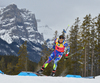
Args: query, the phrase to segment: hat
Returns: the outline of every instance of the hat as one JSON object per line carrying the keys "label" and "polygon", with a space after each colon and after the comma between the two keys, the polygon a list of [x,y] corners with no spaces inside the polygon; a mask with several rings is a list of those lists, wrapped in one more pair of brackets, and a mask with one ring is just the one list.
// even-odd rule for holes
{"label": "hat", "polygon": [[65,39],[65,38],[62,34],[61,36],[60,34],[59,39]]}

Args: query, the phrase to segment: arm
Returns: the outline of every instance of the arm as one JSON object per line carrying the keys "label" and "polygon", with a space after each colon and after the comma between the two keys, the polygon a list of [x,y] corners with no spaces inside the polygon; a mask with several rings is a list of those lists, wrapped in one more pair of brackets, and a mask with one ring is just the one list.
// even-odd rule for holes
{"label": "arm", "polygon": [[55,50],[56,41],[57,37],[54,41],[53,46],[53,50]]}
{"label": "arm", "polygon": [[70,46],[69,44],[66,48],[65,46],[65,52],[64,50],[65,58],[64,60],[66,61],[68,59],[68,55],[70,50]]}

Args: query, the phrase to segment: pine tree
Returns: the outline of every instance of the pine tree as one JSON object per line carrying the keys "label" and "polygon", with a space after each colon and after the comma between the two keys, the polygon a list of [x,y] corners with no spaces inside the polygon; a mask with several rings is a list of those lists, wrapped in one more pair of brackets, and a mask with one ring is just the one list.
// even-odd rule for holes
{"label": "pine tree", "polygon": [[78,47],[78,40],[77,42],[78,38],[78,34],[79,26],[80,21],[78,17],[76,20],[75,18],[75,22],[73,26],[71,27],[69,39],[70,48],[70,52],[69,57],[72,53],[74,55],[70,57],[72,58],[68,58],[68,59],[65,64],[65,66],[64,70],[65,68],[64,72],[67,68],[68,71],[64,73],[68,74],[67,73],[73,74],[77,74],[78,72],[77,71],[79,67],[78,64],[79,64],[78,61],[78,53],[77,55]]}
{"label": "pine tree", "polygon": [[54,41],[57,37],[58,35],[58,31],[56,29],[54,36],[52,40]]}
{"label": "pine tree", "polygon": [[43,50],[41,52],[41,58],[38,64],[37,69],[38,71],[47,59],[47,44],[45,40],[43,46],[42,44],[42,48]]}
{"label": "pine tree", "polygon": [[96,43],[95,38],[96,38],[96,34],[95,31],[96,33],[95,28],[95,23],[96,17],[92,19],[91,24],[92,22],[91,27],[91,76],[94,76],[94,72],[93,74],[94,70],[94,60],[95,48]]}
{"label": "pine tree", "polygon": [[97,18],[96,27],[97,27],[96,30],[97,28],[96,32],[97,34],[96,33],[97,37],[97,60],[96,58],[97,62],[97,73],[100,74],[100,13]]}
{"label": "pine tree", "polygon": [[19,54],[18,58],[19,57],[18,61],[17,66],[18,71],[27,71],[27,62],[28,58],[27,47],[27,41],[25,41],[20,47],[20,49],[18,53]]}
{"label": "pine tree", "polygon": [[4,73],[6,69],[5,65],[5,62],[4,57],[2,57],[0,63],[0,68]]}
{"label": "pine tree", "polygon": [[[89,68],[88,69],[89,65],[88,63],[90,52],[89,54],[90,49],[90,45],[89,47],[90,41],[90,34],[91,20],[91,15],[89,14],[90,15],[86,15],[84,18],[84,20],[81,26],[81,32],[82,30],[81,34],[82,40],[82,45],[84,49],[83,48],[81,59],[83,64],[82,64],[84,68],[83,70],[84,74],[84,76],[88,75],[87,74],[85,74],[89,72],[87,71]],[[87,70],[86,69],[87,67]]]}
{"label": "pine tree", "polygon": [[12,63],[8,63],[7,66],[7,68],[6,73],[10,75],[14,72],[13,69]]}
{"label": "pine tree", "polygon": [[[47,47],[47,45],[46,40],[42,46],[43,50],[41,51],[41,55],[42,55],[37,67],[37,70],[39,70],[47,60],[50,55],[52,51],[52,50]],[[50,75],[50,74],[52,70],[52,63],[49,63],[49,64],[46,69],[45,69],[43,73],[46,75]]]}

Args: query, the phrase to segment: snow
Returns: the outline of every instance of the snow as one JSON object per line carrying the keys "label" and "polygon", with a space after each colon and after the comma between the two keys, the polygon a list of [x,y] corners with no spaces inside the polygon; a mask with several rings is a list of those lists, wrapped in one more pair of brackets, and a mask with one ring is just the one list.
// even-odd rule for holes
{"label": "snow", "polygon": [[2,25],[2,27],[6,27],[12,25],[14,23],[10,23]]}
{"label": "snow", "polygon": [[8,33],[5,33],[5,35],[1,35],[1,39],[2,39],[9,43],[10,45],[12,42],[12,40]]}
{"label": "snow", "polygon": [[27,41],[27,39],[25,38],[21,38],[22,40]]}
{"label": "snow", "polygon": [[11,9],[7,9],[3,11],[3,13],[7,12]]}
{"label": "snow", "polygon": [[2,16],[3,12],[3,8],[0,9],[0,13]]}
{"label": "snow", "polygon": [[19,37],[14,35],[13,36],[14,39],[19,39]]}
{"label": "snow", "polygon": [[41,49],[35,46],[33,46],[33,49],[36,51],[41,51]]}
{"label": "snow", "polygon": [[6,32],[5,31],[5,30],[0,30],[0,35]]}
{"label": "snow", "polygon": [[24,24],[30,25],[30,23],[28,22],[24,22]]}
{"label": "snow", "polygon": [[34,31],[32,27],[28,27],[26,28],[30,34],[30,32],[34,32]]}
{"label": "snow", "polygon": [[23,26],[18,26],[17,24],[18,28],[23,29]]}
{"label": "snow", "polygon": [[16,21],[15,20],[16,17],[13,17],[15,18],[10,19],[10,22]]}
{"label": "snow", "polygon": [[54,33],[55,33],[51,28],[44,26],[40,26],[42,27],[38,27],[38,31],[41,33],[43,33],[44,39],[44,40],[51,39],[54,37]]}
{"label": "snow", "polygon": [[79,78],[74,78],[60,77],[51,77],[47,76],[49,77],[45,76],[19,76],[17,75],[13,76],[15,75],[10,75],[0,74],[0,83],[100,83],[100,76],[98,76],[94,79]]}

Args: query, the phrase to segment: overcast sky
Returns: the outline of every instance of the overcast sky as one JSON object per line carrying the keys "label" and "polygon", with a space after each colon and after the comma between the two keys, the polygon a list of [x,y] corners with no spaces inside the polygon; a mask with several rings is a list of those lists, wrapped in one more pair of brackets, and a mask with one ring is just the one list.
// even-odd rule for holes
{"label": "overcast sky", "polygon": [[56,30],[60,32],[61,31],[63,30],[61,29],[66,29],[69,24],[70,26],[74,24],[72,23],[74,23],[76,18],[79,17],[82,22],[83,18],[84,17],[88,14],[91,14],[93,18],[94,17],[99,15],[98,14],[100,13],[100,0],[0,0],[0,6],[6,6],[13,3],[14,4],[16,4],[19,9],[25,8],[31,11],[33,12],[31,13],[34,13],[36,17],[36,19],[40,19],[42,21],[38,23],[38,26],[42,26],[47,25],[54,30]]}

